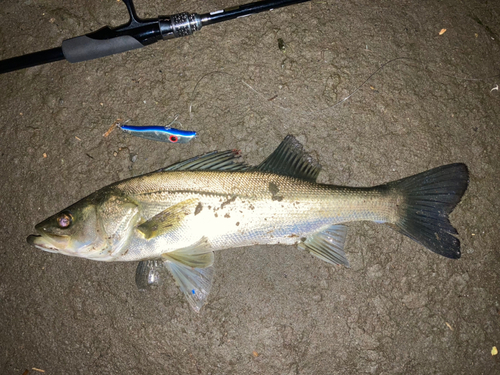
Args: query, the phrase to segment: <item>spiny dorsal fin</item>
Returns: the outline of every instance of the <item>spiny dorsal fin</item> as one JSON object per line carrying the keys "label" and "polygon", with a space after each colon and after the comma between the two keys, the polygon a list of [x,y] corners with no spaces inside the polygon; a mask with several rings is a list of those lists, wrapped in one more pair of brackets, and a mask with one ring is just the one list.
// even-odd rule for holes
{"label": "spiny dorsal fin", "polygon": [[300,142],[293,135],[288,135],[273,153],[257,167],[257,170],[265,172],[269,172],[292,177],[308,180],[314,182],[319,174],[321,167],[309,154],[305,152]]}
{"label": "spiny dorsal fin", "polygon": [[251,167],[246,164],[236,161],[241,155],[240,150],[230,150],[222,152],[215,151],[183,161],[177,163],[165,168],[158,170],[158,172],[171,171],[184,171],[207,170],[230,171],[245,171],[250,169]]}

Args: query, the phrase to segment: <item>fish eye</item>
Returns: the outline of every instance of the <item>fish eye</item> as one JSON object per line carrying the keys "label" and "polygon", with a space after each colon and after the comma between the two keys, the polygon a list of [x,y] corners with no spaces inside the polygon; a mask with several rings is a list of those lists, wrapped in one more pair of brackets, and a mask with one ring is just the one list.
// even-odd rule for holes
{"label": "fish eye", "polygon": [[174,135],[170,135],[169,139],[172,143],[176,143],[178,141],[178,137]]}
{"label": "fish eye", "polygon": [[64,229],[70,227],[72,223],[73,219],[71,213],[67,212],[62,212],[57,218],[57,224],[59,227]]}

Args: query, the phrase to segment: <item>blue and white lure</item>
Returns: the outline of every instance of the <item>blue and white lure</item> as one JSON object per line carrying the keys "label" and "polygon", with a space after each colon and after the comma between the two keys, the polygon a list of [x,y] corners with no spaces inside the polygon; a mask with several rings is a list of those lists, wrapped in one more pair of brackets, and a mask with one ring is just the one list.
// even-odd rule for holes
{"label": "blue and white lure", "polygon": [[[171,143],[187,143],[196,137],[197,133],[194,131],[186,131],[173,128],[168,125],[166,126],[137,126],[118,123],[117,126],[124,132],[134,136],[156,141]],[[174,120],[171,124],[177,121]]]}

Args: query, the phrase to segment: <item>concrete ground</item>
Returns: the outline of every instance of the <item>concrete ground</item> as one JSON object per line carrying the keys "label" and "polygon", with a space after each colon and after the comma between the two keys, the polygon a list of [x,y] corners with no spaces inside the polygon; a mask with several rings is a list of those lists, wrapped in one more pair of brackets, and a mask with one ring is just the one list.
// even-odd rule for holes
{"label": "concrete ground", "polygon": [[[0,374],[135,374],[500,374],[500,355],[492,356],[492,347],[500,348],[499,252],[500,114],[500,4],[495,1],[350,1],[318,0],[203,28],[193,36],[160,43],[131,52],[77,64],[58,62],[0,76],[1,165],[0,266]],[[346,249],[352,268],[334,267],[290,246],[259,246],[216,253],[216,277],[208,303],[198,315],[192,311],[172,280],[150,293],[140,293],[134,284],[134,263],[102,263],[43,252],[25,243],[35,224],[105,185],[212,150],[241,149],[247,161],[256,164],[265,158],[287,134],[294,134],[323,165],[320,182],[358,187],[379,184],[447,163],[465,162],[470,170],[470,187],[450,219],[460,234],[463,255],[459,261],[442,258],[387,227],[371,223],[350,224]],[[123,3],[115,1],[3,0],[0,12],[0,59],[59,46],[61,41],[109,25],[119,26],[128,19]],[[130,125],[168,124],[177,113],[183,129],[196,130],[200,136],[187,145],[162,144],[127,136],[117,130],[103,136],[117,118],[130,119]],[[136,0],[136,10],[142,18],[185,11],[203,13],[238,4],[233,0],[154,1]]]}

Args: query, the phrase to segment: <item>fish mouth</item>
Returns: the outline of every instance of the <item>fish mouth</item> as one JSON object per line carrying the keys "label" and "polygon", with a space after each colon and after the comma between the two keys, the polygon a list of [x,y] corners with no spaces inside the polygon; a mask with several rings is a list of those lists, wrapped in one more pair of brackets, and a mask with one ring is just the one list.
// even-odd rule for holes
{"label": "fish mouth", "polygon": [[58,253],[59,249],[54,246],[47,238],[41,235],[28,235],[27,240],[28,244],[32,245],[41,250],[53,253]]}

